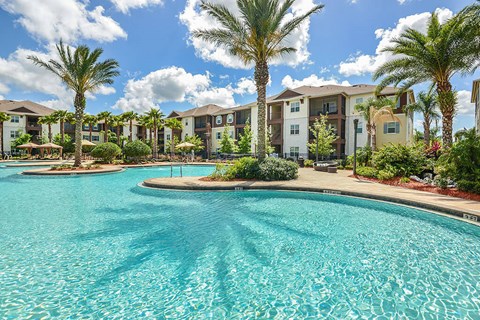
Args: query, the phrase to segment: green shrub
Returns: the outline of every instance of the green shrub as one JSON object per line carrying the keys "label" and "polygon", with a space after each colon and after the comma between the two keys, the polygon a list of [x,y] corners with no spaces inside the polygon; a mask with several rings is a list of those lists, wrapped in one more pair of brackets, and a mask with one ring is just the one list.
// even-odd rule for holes
{"label": "green shrub", "polygon": [[457,188],[462,191],[469,192],[473,193],[480,194],[480,181],[476,180],[478,181],[459,180],[457,183]]}
{"label": "green shrub", "polygon": [[407,177],[402,177],[400,180],[401,183],[409,183],[411,180]]}
{"label": "green shrub", "polygon": [[395,177],[396,175],[396,174],[393,168],[391,167],[378,171],[378,172],[376,176],[379,180],[389,180]]}
{"label": "green shrub", "polygon": [[304,161],[305,168],[306,167],[313,167],[314,162],[315,161],[311,160],[308,159]]}
{"label": "green shrub", "polygon": [[268,181],[289,180],[296,179],[298,175],[298,164],[294,162],[282,159],[274,158],[266,158],[260,165],[260,176],[262,180]]}
{"label": "green shrub", "polygon": [[372,178],[376,177],[377,172],[376,171],[374,168],[370,167],[357,167],[356,170],[356,174],[357,174],[361,176]]}
{"label": "green shrub", "polygon": [[126,157],[131,158],[136,162],[138,162],[142,159],[150,155],[152,151],[151,149],[148,145],[143,142],[139,140],[134,140],[136,141],[129,142],[125,145],[123,151]]}
{"label": "green shrub", "polygon": [[388,144],[373,154],[373,162],[375,169],[379,172],[384,171],[381,176],[386,177],[392,174],[394,176],[406,176],[417,175],[424,171],[427,163],[427,159],[424,153],[423,145],[408,146],[399,144]]}
{"label": "green shrub", "polygon": [[103,162],[107,163],[111,163],[115,158],[119,156],[122,152],[121,148],[116,144],[111,142],[106,142],[108,143],[103,143],[96,146],[92,151],[91,155],[95,158],[100,158]]}
{"label": "green shrub", "polygon": [[211,178],[215,180],[219,180],[224,181],[232,180],[234,178],[229,172],[229,168],[231,167],[222,163],[217,163],[214,171],[208,176]]}
{"label": "green shrub", "polygon": [[228,175],[229,175],[235,178],[242,179],[254,179],[259,177],[259,164],[258,160],[251,157],[244,157],[236,160],[232,166],[228,168]]}
{"label": "green shrub", "polygon": [[436,175],[433,181],[434,185],[440,188],[445,189],[448,187],[448,179],[440,175]]}

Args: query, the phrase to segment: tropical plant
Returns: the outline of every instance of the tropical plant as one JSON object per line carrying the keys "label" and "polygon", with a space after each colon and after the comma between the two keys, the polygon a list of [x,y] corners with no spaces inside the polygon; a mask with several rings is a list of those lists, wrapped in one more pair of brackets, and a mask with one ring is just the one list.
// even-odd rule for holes
{"label": "tropical plant", "polygon": [[[158,130],[162,127],[163,123],[162,122],[162,118],[164,115],[159,109],[155,108],[151,108],[146,114],[146,116],[150,118],[152,122],[153,135],[152,148],[153,152],[153,156],[155,159],[158,158]],[[178,119],[175,120],[179,121]]]}
{"label": "tropical plant", "polygon": [[113,77],[120,75],[117,70],[118,64],[115,60],[109,59],[98,63],[98,59],[104,50],[98,48],[92,51],[86,46],[79,46],[72,52],[71,48],[61,42],[55,46],[61,61],[52,60],[46,62],[33,55],[28,57],[36,64],[52,72],[60,78],[67,86],[75,92],[74,104],[75,110],[75,157],[74,166],[78,168],[81,164],[82,145],[81,147],[82,133],[82,123],[86,102],[85,94],[88,92],[94,92],[104,85],[113,83]]}
{"label": "tropical plant", "polygon": [[113,120],[113,116],[112,112],[107,111],[103,111],[99,113],[98,113],[96,117],[97,117],[98,121],[103,121],[104,123],[104,142],[109,142],[109,134],[108,136],[109,126],[110,124]]}
{"label": "tropical plant", "polygon": [[269,157],[262,161],[259,166],[259,175],[262,180],[268,181],[289,180],[296,179],[298,176],[298,165],[296,162],[290,161],[284,159],[276,158]]}
{"label": "tropical plant", "polygon": [[287,20],[287,17],[291,17],[291,9],[296,0],[236,0],[239,13],[234,13],[222,4],[214,4],[202,1],[201,8],[216,20],[221,27],[211,29],[194,31],[193,36],[225,48],[233,55],[240,58],[245,64],[255,64],[254,77],[257,89],[258,121],[258,154],[260,161],[266,157],[266,137],[267,133],[266,124],[266,89],[269,79],[269,62],[286,54],[294,52],[295,48],[291,47],[286,39],[303,22],[311,15],[320,11],[323,5],[315,5],[305,13],[296,17]]}
{"label": "tropical plant", "polygon": [[409,146],[400,144],[388,144],[373,154],[373,164],[378,173],[383,172],[385,179],[390,179],[390,172],[394,176],[409,177],[412,175],[417,175],[421,173],[426,169],[427,163],[427,159],[424,150],[423,144],[419,145],[413,145]]}
{"label": "tropical plant", "polygon": [[224,128],[224,129],[221,136],[220,145],[220,153],[230,154],[234,153],[238,151],[238,147],[235,145],[235,141],[231,135],[231,127],[227,124]]}
{"label": "tropical plant", "polygon": [[98,145],[92,150],[91,154],[94,158],[98,158],[102,160],[102,162],[108,163],[112,163],[113,160],[119,156],[122,152],[121,148],[116,144],[111,142],[107,142]]}
{"label": "tropical plant", "polygon": [[[153,123],[152,119],[145,115],[143,115],[138,117],[139,124],[142,128],[142,134],[144,142],[147,142],[151,144],[153,136],[152,133]],[[146,138],[147,134],[147,128],[149,131],[149,137],[148,142]]]}
{"label": "tropical plant", "polygon": [[239,135],[238,148],[238,152],[241,154],[251,154],[252,152],[251,147],[253,136],[250,125],[249,120],[247,120],[242,134],[241,132]]}
{"label": "tropical plant", "polygon": [[129,158],[133,158],[135,162],[138,162],[152,153],[151,149],[148,145],[143,142],[139,140],[135,140],[135,141],[128,142],[124,147],[123,151],[126,157]]}
{"label": "tropical plant", "polygon": [[192,150],[195,152],[199,152],[203,150],[205,148],[203,140],[197,135],[195,133],[193,136],[189,136],[187,135],[184,140],[184,142],[190,143],[196,146],[190,148],[189,152],[190,151]]}
{"label": "tropical plant", "polygon": [[120,137],[121,135],[121,130],[122,128],[125,124],[124,118],[120,115],[117,115],[112,117],[112,127],[115,127],[116,137],[116,143],[120,146],[122,146],[122,141]]}
{"label": "tropical plant", "polygon": [[75,146],[73,143],[71,136],[69,135],[68,134],[63,137],[63,141],[60,133],[57,133],[53,138],[53,143],[59,145],[63,147],[63,154],[71,153],[75,151]]}
{"label": "tropical plant", "polygon": [[395,103],[391,99],[380,97],[382,98],[370,98],[364,102],[359,104],[355,105],[355,110],[360,113],[366,122],[367,140],[367,146],[369,146],[374,150],[376,150],[376,133],[377,123],[390,119],[394,121],[399,121],[398,117],[395,116],[393,110]]}
{"label": "tropical plant", "polygon": [[476,2],[441,24],[437,13],[433,13],[429,19],[425,33],[409,28],[402,32],[399,37],[392,39],[393,44],[382,51],[393,54],[394,59],[386,62],[377,69],[373,76],[373,80],[382,79],[377,88],[377,93],[389,85],[399,86],[399,94],[406,91],[414,85],[429,81],[433,82],[438,96],[438,104],[443,117],[442,133],[444,146],[452,146],[452,127],[453,119],[456,109],[457,97],[452,87],[451,78],[456,74],[471,74],[478,68],[480,59],[480,47],[477,42],[480,35],[479,21],[480,23],[480,3]]}
{"label": "tropical plant", "polygon": [[[180,149],[174,147],[179,144],[180,144],[180,139],[179,137],[175,135],[176,136],[172,136],[171,139],[167,140],[165,144],[165,150],[170,150],[170,153],[172,157],[175,153],[180,153]],[[174,150],[173,153],[171,152],[172,148]]]}
{"label": "tropical plant", "polygon": [[372,178],[376,177],[377,173],[377,172],[374,167],[360,166],[356,168],[356,174],[362,176]]}
{"label": "tropical plant", "polygon": [[0,112],[0,155],[3,155],[3,150],[4,152],[3,145],[3,130],[4,122],[10,121],[11,117],[5,113],[4,112]]}
{"label": "tropical plant", "polygon": [[257,159],[250,157],[244,157],[235,161],[232,166],[229,167],[228,170],[229,175],[233,178],[242,179],[258,179],[260,176],[260,171],[259,162]]}
{"label": "tropical plant", "polygon": [[315,121],[313,125],[309,127],[310,132],[314,135],[314,143],[307,143],[307,147],[309,148],[310,152],[315,154],[316,162],[320,161],[319,160],[319,155],[323,156],[327,156],[333,153],[335,149],[331,147],[333,142],[339,138],[335,133],[333,128],[328,124],[328,116],[324,115],[320,115],[320,117],[315,119]]}
{"label": "tropical plant", "polygon": [[72,124],[76,121],[74,121],[75,118],[74,113],[70,112],[67,110],[55,110],[51,115],[60,125],[60,130],[61,140],[62,144],[65,140],[65,123],[69,123]]}
{"label": "tropical plant", "polygon": [[95,115],[85,114],[83,119],[83,123],[87,124],[89,127],[89,141],[93,141],[92,140],[93,127],[98,124],[99,119]]}
{"label": "tropical plant", "polygon": [[20,134],[18,138],[14,139],[11,143],[12,148],[15,148],[20,145],[25,144],[30,142],[32,137],[30,134],[21,132],[19,131]]}
{"label": "tropical plant", "polygon": [[47,125],[48,131],[48,140],[51,144],[53,138],[52,133],[52,125],[56,124],[58,122],[56,117],[52,114],[51,115],[47,115],[39,118],[38,121],[38,123],[43,125]]}
{"label": "tropical plant", "polygon": [[423,137],[425,145],[427,148],[430,146],[431,130],[431,125],[433,120],[440,119],[440,115],[437,110],[437,94],[433,90],[433,86],[428,92],[419,92],[417,96],[417,102],[405,106],[405,113],[418,112],[422,114],[424,119],[423,122],[424,132]]}
{"label": "tropical plant", "polygon": [[174,118],[170,118],[165,120],[164,126],[170,129],[171,129],[172,139],[171,138],[170,149],[171,154],[173,157],[175,150],[175,146],[177,142],[175,139],[175,131],[178,130],[182,130],[183,126],[182,122],[178,119]]}
{"label": "tropical plant", "polygon": [[128,122],[129,124],[129,141],[132,142],[133,140],[133,121],[138,120],[138,116],[139,117],[137,113],[133,111],[129,111],[122,114],[122,116],[123,120]]}

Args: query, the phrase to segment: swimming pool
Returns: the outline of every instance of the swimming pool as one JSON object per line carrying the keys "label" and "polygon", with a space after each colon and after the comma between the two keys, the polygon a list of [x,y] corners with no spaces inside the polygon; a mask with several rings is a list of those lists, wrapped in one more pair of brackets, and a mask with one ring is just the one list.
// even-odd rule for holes
{"label": "swimming pool", "polygon": [[[108,175],[59,177],[34,177],[18,175],[20,168],[0,168],[0,317],[39,318],[43,317],[138,318],[148,317],[171,318],[339,318],[372,317],[376,316],[414,318],[432,314],[441,318],[478,318],[480,311],[480,227],[410,208],[359,199],[319,194],[271,191],[219,192],[186,192],[145,189],[136,185],[149,177],[170,176],[170,168],[154,167],[128,170]],[[212,171],[212,167],[187,167],[183,175],[205,175]]]}

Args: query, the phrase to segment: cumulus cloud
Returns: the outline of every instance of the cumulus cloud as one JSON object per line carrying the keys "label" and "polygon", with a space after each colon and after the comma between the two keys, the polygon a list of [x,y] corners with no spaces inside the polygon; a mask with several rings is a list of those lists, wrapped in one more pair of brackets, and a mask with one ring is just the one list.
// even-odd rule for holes
{"label": "cumulus cloud", "polygon": [[[195,49],[197,55],[205,60],[217,62],[227,67],[247,69],[253,67],[250,65],[246,65],[237,58],[230,55],[225,48],[219,47],[213,44],[191,37],[191,31],[219,27],[219,24],[205,12],[200,10],[199,5],[202,0],[188,0],[185,9],[179,16],[180,20],[188,29],[190,35],[188,39]],[[285,56],[277,60],[272,62],[272,64],[285,64],[293,66],[309,62],[309,53],[307,47],[309,40],[309,33],[310,21],[307,20],[297,28],[285,42],[286,45],[296,48],[296,52]],[[291,11],[286,16],[287,21],[304,13],[311,9],[314,5],[314,0],[299,0],[294,3]],[[221,3],[237,15],[239,11],[235,0],[211,0],[212,3]]]}
{"label": "cumulus cloud", "polygon": [[475,106],[471,101],[471,95],[472,95],[471,91],[463,90],[459,91],[458,90],[457,97],[458,101],[457,102],[457,110],[458,114],[467,115],[471,115],[473,116],[475,112]]}
{"label": "cumulus cloud", "polygon": [[187,101],[195,106],[202,106],[208,104],[217,104],[226,107],[230,107],[235,106],[235,102],[234,95],[239,95],[252,94],[256,91],[253,80],[246,78],[242,78],[235,84],[229,84],[224,87],[216,87],[212,85],[209,71],[204,74],[193,74],[180,67],[173,66],[168,68],[154,71],[139,79],[130,79],[127,83],[124,89],[124,96],[117,101],[114,108],[126,111],[135,110],[133,111],[142,112],[152,108],[159,108],[162,103],[171,102],[183,102]]}
{"label": "cumulus cloud", "polygon": [[117,9],[123,13],[127,13],[132,9],[142,8],[155,5],[163,5],[165,1],[161,0],[110,0],[115,6]]}
{"label": "cumulus cloud", "polygon": [[339,85],[348,86],[352,85],[347,81],[340,82],[332,77],[332,78],[327,79],[313,74],[303,79],[294,79],[289,75],[285,76],[282,80],[282,86],[289,88],[296,88],[302,86],[312,86],[335,85]]}
{"label": "cumulus cloud", "polygon": [[50,42],[54,42],[62,39],[66,42],[73,43],[80,39],[93,40],[101,42],[110,42],[120,38],[126,38],[127,34],[120,26],[117,22],[110,17],[104,15],[104,9],[101,5],[96,7],[91,10],[87,9],[88,2],[76,0],[47,0],[37,1],[32,5],[32,0],[0,0],[0,8],[12,14],[20,17],[15,21],[22,26],[32,35],[36,38]]}
{"label": "cumulus cloud", "polygon": [[[374,55],[372,55],[357,53],[339,64],[339,73],[345,76],[362,75],[375,72],[374,71],[382,64],[393,59],[392,55],[386,52],[382,52],[383,48],[389,47],[392,43],[392,39],[399,37],[401,33],[402,33],[409,28],[413,28],[422,32],[426,32],[428,19],[430,18],[431,13],[426,12],[400,18],[395,28],[383,29],[377,29],[375,32],[376,38],[379,39],[379,43],[377,47]],[[442,23],[453,16],[453,12],[448,9],[437,9],[436,11]]]}
{"label": "cumulus cloud", "polygon": [[[42,52],[20,48],[11,54],[6,58],[0,58],[0,93],[5,94],[10,91],[10,86],[14,86],[21,90],[29,92],[38,92],[53,96],[54,99],[40,102],[48,106],[58,109],[69,109],[72,105],[74,95],[72,91],[67,89],[59,79],[50,72],[33,64],[27,57],[33,54],[43,60],[58,59],[55,46],[49,46],[46,52]],[[102,86],[95,94],[106,95],[114,93],[115,88]],[[87,98],[94,98],[94,94],[88,93]]]}

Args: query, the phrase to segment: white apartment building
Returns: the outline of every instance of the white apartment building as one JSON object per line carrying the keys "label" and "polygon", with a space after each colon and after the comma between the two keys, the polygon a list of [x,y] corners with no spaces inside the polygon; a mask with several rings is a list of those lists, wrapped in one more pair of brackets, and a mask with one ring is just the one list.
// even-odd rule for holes
{"label": "white apartment building", "polygon": [[472,95],[471,100],[472,103],[475,103],[475,123],[476,131],[480,136],[480,79],[473,81]]}

